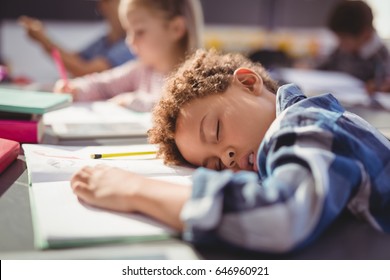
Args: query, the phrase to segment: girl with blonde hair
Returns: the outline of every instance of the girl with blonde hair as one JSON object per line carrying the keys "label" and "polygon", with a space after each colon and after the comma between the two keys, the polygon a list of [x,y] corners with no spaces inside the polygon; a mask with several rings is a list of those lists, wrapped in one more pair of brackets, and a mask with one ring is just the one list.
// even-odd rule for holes
{"label": "girl with blonde hair", "polygon": [[202,35],[203,18],[199,0],[121,0],[119,7],[119,15],[121,23],[126,32],[126,41],[131,51],[139,58],[123,65],[104,72],[89,75],[66,82],[61,80],[56,83],[55,92],[72,93],[75,101],[110,100],[131,109],[139,111],[149,111],[160,98],[162,86],[165,78],[170,72],[184,60],[186,56],[194,51],[202,45]]}

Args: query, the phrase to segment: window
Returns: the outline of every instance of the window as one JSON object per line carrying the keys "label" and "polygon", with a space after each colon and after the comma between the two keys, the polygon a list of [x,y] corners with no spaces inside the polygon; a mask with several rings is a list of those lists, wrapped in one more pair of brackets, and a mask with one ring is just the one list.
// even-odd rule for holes
{"label": "window", "polygon": [[377,31],[380,36],[384,39],[390,40],[390,18],[389,14],[390,10],[390,1],[386,0],[365,0],[370,7],[372,8],[374,16],[374,24]]}

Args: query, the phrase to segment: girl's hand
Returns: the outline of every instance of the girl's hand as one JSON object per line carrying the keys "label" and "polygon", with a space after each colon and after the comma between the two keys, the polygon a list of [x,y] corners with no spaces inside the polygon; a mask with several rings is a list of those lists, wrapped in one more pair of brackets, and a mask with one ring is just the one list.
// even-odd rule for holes
{"label": "girl's hand", "polygon": [[71,186],[75,194],[83,201],[94,206],[122,212],[132,212],[137,210],[134,199],[134,197],[137,191],[142,185],[145,179],[144,177],[121,169],[104,165],[98,165],[94,167],[85,167],[78,171],[71,179]]}
{"label": "girl's hand", "polygon": [[43,25],[41,21],[37,19],[25,16],[21,16],[18,20],[19,24],[24,27],[29,37],[39,42],[42,42],[46,40],[46,36]]}
{"label": "girl's hand", "polygon": [[112,102],[120,106],[129,108],[130,106],[133,102],[135,98],[136,94],[132,93],[134,92],[131,92],[127,93],[123,93],[109,99],[107,100],[110,102]]}
{"label": "girl's hand", "polygon": [[150,112],[155,104],[155,101],[153,100],[144,99],[134,92],[128,92],[126,93],[122,93],[110,99],[107,101],[112,102],[120,106],[133,110],[140,112]]}
{"label": "girl's hand", "polygon": [[62,80],[58,80],[55,84],[53,90],[53,92],[58,93],[67,93],[71,94],[75,97],[79,92],[79,90],[75,87],[73,86],[71,82]]}

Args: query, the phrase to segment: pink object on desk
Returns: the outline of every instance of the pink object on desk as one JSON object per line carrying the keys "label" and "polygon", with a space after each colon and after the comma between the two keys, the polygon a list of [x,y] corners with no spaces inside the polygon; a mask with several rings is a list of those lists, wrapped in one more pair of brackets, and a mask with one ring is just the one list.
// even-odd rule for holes
{"label": "pink object on desk", "polygon": [[62,60],[60,52],[59,53],[58,49],[54,48],[51,53],[54,61],[56,65],[61,78],[66,84],[68,80],[65,67]]}
{"label": "pink object on desk", "polygon": [[0,173],[1,173],[16,159],[19,154],[20,150],[20,145],[18,142],[6,139],[4,139],[0,138]]}
{"label": "pink object on desk", "polygon": [[44,130],[44,126],[42,120],[43,119],[35,120],[14,120],[0,119],[0,139],[3,138],[23,143],[39,143],[43,135]]}

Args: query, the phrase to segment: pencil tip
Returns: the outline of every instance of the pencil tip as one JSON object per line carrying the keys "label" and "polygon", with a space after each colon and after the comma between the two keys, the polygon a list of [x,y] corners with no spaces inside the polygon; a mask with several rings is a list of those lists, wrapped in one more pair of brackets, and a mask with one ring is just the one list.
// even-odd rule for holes
{"label": "pencil tip", "polygon": [[92,154],[89,156],[93,159],[98,159],[102,158],[102,155],[100,154]]}

